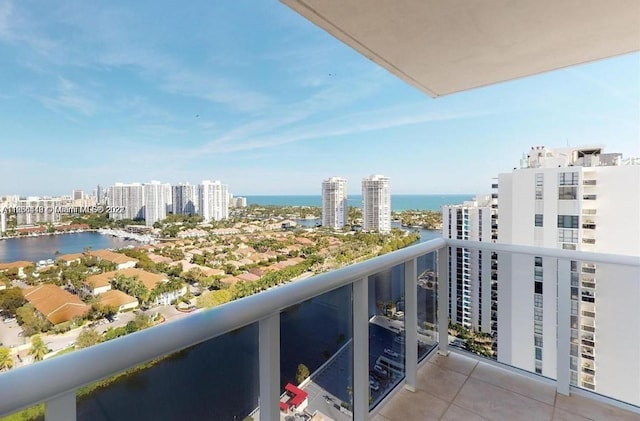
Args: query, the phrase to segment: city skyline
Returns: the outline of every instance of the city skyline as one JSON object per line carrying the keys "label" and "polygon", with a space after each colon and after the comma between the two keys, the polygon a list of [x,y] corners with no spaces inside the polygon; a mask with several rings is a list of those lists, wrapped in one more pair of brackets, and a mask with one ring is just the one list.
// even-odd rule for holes
{"label": "city skyline", "polygon": [[[489,192],[492,176],[517,166],[520,153],[535,145],[555,147],[602,144],[627,156],[639,156],[640,57],[637,53],[431,100],[312,25],[277,1],[247,7],[239,4],[194,5],[169,12],[161,4],[151,10],[119,1],[101,5],[78,3],[33,6],[9,0],[0,5],[0,52],[5,58],[0,73],[0,125],[3,129],[3,149],[0,158],[0,194],[65,195],[78,187],[89,192],[97,185],[111,185],[118,181],[163,179],[172,184],[187,180],[223,179],[239,194],[317,194],[317,181],[333,173],[354,181],[367,174],[382,173],[393,179],[397,194],[428,194]],[[452,159],[465,171],[450,171]],[[351,184],[349,194],[357,193],[357,186]]]}

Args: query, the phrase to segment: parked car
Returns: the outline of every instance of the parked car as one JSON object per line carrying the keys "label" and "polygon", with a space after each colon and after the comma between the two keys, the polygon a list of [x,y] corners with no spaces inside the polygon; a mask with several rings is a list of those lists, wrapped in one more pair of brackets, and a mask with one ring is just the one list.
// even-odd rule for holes
{"label": "parked car", "polygon": [[398,358],[399,356],[399,354],[391,349],[389,348],[385,348],[384,351],[384,353],[393,358]]}
{"label": "parked car", "polygon": [[387,370],[386,370],[379,365],[377,364],[375,365],[374,366],[374,371],[383,376],[387,376],[388,374]]}
{"label": "parked car", "polygon": [[369,385],[372,391],[378,391],[379,389],[379,383],[376,381],[372,379],[369,379]]}
{"label": "parked car", "polygon": [[8,323],[16,321],[16,318],[7,318],[3,321],[6,323]]}

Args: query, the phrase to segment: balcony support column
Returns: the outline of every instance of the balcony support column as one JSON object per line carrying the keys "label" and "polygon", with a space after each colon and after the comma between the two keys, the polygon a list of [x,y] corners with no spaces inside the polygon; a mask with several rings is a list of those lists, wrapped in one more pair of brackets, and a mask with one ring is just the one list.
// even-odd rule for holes
{"label": "balcony support column", "polygon": [[570,347],[571,329],[570,325],[571,321],[571,301],[570,260],[558,259],[557,262],[557,358],[557,392],[563,395],[569,396],[570,392]]}
{"label": "balcony support column", "polygon": [[276,313],[259,321],[259,367],[260,411],[260,420],[265,421],[276,420],[280,419],[279,398],[280,400],[280,314]]}
{"label": "balcony support column", "polygon": [[76,421],[76,392],[74,389],[73,391],[46,401],[45,406],[45,421]]}
{"label": "balcony support column", "polygon": [[352,302],[353,336],[353,421],[364,421],[369,419],[369,328],[368,305],[368,294],[369,278],[363,278],[353,283]]}
{"label": "balcony support column", "polygon": [[437,311],[438,321],[438,354],[446,356],[449,354],[448,347],[449,304],[449,283],[448,260],[448,247],[444,247],[438,250],[438,266],[437,270],[438,276],[437,288],[438,296]]}
{"label": "balcony support column", "polygon": [[405,326],[405,388],[413,392],[417,389],[417,363],[418,355],[417,351],[418,345],[417,328],[418,330],[417,307],[417,258],[404,263],[404,292],[405,296],[404,300],[405,304],[404,312]]}

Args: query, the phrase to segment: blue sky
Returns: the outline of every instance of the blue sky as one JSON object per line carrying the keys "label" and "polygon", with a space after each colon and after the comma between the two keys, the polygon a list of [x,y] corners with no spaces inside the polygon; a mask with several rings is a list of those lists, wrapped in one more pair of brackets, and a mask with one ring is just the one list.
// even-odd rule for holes
{"label": "blue sky", "polygon": [[177,7],[175,2],[85,1],[44,2],[0,0],[0,194],[43,195],[69,194],[74,187],[90,191],[98,184],[154,180],[195,183],[203,179],[220,179],[236,194],[318,194],[321,180],[335,174],[347,178],[350,193],[358,193],[361,177],[375,173],[391,176],[393,193],[478,193],[490,191],[491,178],[518,165],[521,155],[534,145],[554,146],[604,144],[608,151],[640,157],[640,55],[633,54],[436,99],[432,99],[389,74],[276,1],[244,2],[186,2]]}

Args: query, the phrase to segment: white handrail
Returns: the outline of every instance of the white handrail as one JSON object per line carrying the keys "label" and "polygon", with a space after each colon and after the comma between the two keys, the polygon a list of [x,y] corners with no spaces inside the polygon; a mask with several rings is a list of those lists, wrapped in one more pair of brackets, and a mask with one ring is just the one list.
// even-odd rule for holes
{"label": "white handrail", "polygon": [[449,246],[577,260],[586,260],[591,262],[640,267],[640,256],[615,255],[513,245],[457,240],[446,240],[440,238],[419,244],[369,260],[302,280],[294,282],[208,310],[191,315],[183,319],[138,332],[82,350],[5,372],[0,374],[0,416],[70,393],[81,387],[157,358],[170,354],[251,324],[294,305],[421,256]]}
{"label": "white handrail", "polygon": [[445,247],[446,243],[443,239],[435,239],[369,260],[275,288],[192,315],[186,318],[135,333],[68,354],[19,368],[0,374],[0,416],[5,415],[77,389],[83,386],[160,357],[165,356],[256,322],[295,304],[302,302],[399,264]]}

